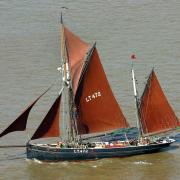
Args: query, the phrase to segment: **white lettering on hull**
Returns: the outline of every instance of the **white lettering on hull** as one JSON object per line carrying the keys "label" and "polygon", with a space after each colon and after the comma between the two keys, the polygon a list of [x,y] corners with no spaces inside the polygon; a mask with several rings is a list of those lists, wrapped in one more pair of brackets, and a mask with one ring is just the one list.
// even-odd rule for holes
{"label": "white lettering on hull", "polygon": [[87,154],[88,153],[88,149],[74,149],[74,153],[82,153]]}

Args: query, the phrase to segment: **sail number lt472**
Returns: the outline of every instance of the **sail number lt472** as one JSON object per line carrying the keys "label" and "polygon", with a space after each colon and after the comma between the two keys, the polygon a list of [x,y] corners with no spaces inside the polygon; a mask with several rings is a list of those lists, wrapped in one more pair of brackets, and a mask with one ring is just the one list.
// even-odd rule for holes
{"label": "sail number lt472", "polygon": [[94,92],[94,93],[90,95],[85,98],[86,102],[89,102],[99,97],[101,97],[101,92],[99,90],[98,92]]}

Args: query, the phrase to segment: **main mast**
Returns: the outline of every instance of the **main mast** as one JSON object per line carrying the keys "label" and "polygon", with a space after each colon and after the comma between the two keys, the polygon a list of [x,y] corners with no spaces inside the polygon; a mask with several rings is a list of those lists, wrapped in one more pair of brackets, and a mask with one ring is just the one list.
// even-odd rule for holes
{"label": "main mast", "polygon": [[64,100],[63,115],[64,113],[62,120],[64,134],[64,138],[63,136],[62,139],[69,142],[74,141],[77,135],[77,129],[76,122],[74,114],[75,112],[73,96],[72,88],[72,84],[71,80],[69,64],[68,60],[68,56],[66,48],[66,40],[64,34],[64,28],[62,16],[62,12],[61,14],[61,58],[62,64],[61,68],[62,72],[62,85],[64,90],[63,94]]}

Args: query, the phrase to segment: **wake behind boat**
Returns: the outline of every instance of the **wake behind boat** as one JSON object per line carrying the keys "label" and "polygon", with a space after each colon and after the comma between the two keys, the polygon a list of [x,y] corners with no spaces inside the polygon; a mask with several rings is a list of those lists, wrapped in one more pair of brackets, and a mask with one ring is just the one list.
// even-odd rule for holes
{"label": "wake behind boat", "polygon": [[[82,137],[86,134],[101,133],[109,131],[113,131],[117,129],[127,129],[129,125],[116,100],[111,89],[102,66],[95,43],[91,46],[82,40],[68,29],[64,24],[61,15],[61,55],[62,65],[57,69],[61,72],[62,82],[62,88],[52,106],[40,125],[26,145],[27,153],[27,158],[31,159],[35,158],[41,160],[49,161],[72,160],[82,160],[99,158],[120,157],[155,152],[167,147],[175,141],[167,137],[154,139],[150,136],[171,130],[179,126],[179,122],[175,114],[166,99],[155,75],[154,69],[150,75],[143,94],[140,99],[137,94],[136,84],[133,67],[132,74],[134,93],[137,111],[139,136],[137,139],[129,139],[114,141],[93,141]],[[29,113],[38,100],[51,88],[49,88],[32,103],[25,110],[11,125],[0,134],[0,137],[14,131],[22,131],[26,130],[26,126]],[[53,144],[46,144],[33,143],[32,140],[48,137],[60,137],[60,142]],[[158,91],[158,98],[156,94]]]}

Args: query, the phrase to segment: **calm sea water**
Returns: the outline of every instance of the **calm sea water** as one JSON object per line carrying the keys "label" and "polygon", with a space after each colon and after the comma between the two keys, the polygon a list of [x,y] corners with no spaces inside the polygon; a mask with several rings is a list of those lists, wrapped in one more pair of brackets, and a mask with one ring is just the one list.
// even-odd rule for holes
{"label": "calm sea water", "polygon": [[[92,43],[96,41],[104,68],[116,97],[127,119],[132,126],[136,125],[134,102],[130,70],[131,69],[130,54],[135,53],[137,57],[135,64],[135,71],[138,82],[139,93],[141,93],[144,86],[145,78],[149,73],[152,67],[154,66],[164,91],[177,115],[180,116],[180,10],[180,0],[125,0],[92,0],[88,1],[84,0],[69,0],[65,1],[57,0],[1,0],[0,3],[0,132],[12,122],[27,104],[31,102],[47,88],[51,84],[58,81],[60,77],[56,69],[60,63],[60,39],[59,26],[61,7],[65,6],[70,9],[64,11],[64,21],[67,26],[88,42]],[[44,163],[37,161],[26,160],[25,155],[25,149],[21,148],[13,148],[0,149],[0,179],[4,180],[9,179],[61,179],[68,180],[79,179],[128,180],[154,179],[163,180],[175,180],[180,178],[180,156],[179,143],[176,143],[177,147],[160,153],[123,158],[104,159],[100,160],[83,162],[74,162]],[[24,144],[33,133],[41,121],[56,96],[60,85],[58,83],[35,107],[31,113],[29,119],[27,132],[12,133],[0,139],[0,145],[19,144]]]}

